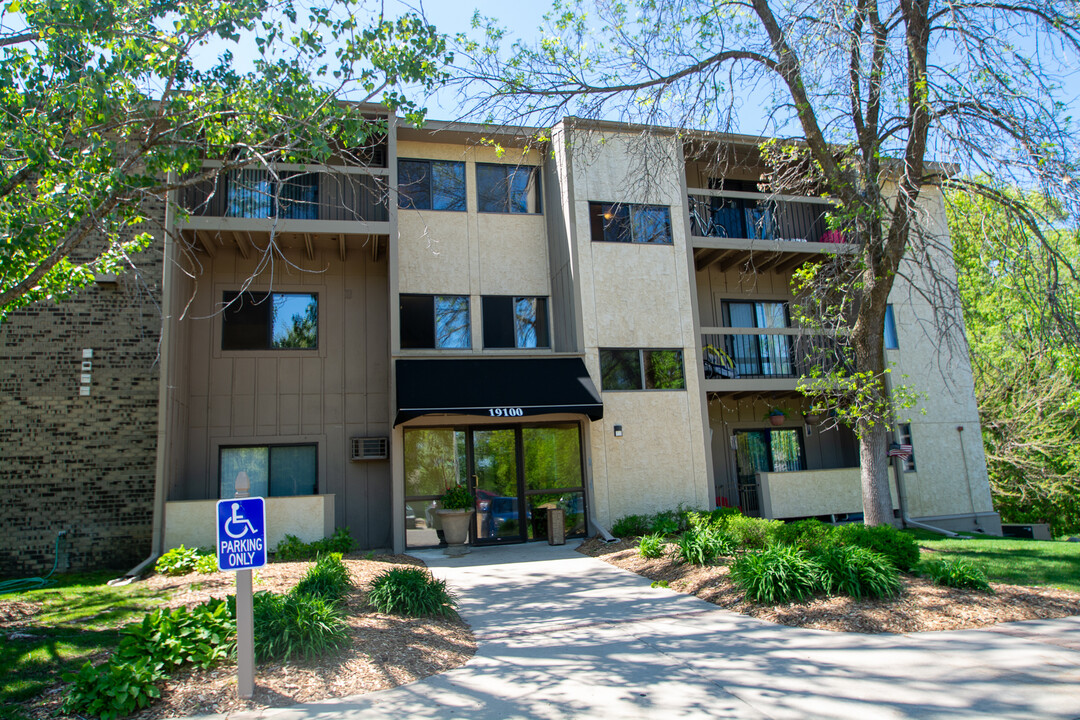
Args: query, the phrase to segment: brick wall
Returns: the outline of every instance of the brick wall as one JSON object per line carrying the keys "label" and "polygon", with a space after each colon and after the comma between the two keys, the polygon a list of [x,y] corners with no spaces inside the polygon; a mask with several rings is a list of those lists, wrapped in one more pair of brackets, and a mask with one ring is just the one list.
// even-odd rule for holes
{"label": "brick wall", "polygon": [[[107,567],[127,570],[150,553],[155,470],[162,251],[160,242],[137,258],[137,267],[118,277],[117,284],[97,284],[60,303],[39,303],[12,314],[0,328],[0,575],[16,576],[46,572],[52,567],[57,531],[66,530],[66,553],[62,552],[58,571]],[[84,348],[93,349],[90,396],[80,395]]]}

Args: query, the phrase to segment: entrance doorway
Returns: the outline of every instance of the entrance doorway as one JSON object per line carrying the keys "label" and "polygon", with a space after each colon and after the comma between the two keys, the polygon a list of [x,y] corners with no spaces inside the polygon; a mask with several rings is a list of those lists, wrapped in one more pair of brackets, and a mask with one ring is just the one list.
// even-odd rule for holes
{"label": "entrance doorway", "polygon": [[475,521],[471,530],[471,541],[476,544],[497,544],[547,539],[547,511],[558,507],[566,512],[566,536],[585,536],[587,529],[585,506],[581,430],[576,423],[501,426],[475,426],[459,428],[406,428],[404,432],[406,523],[407,546],[412,547],[433,546],[442,541],[436,508],[438,497],[452,484],[464,484],[474,493],[476,505]]}
{"label": "entrance doorway", "polygon": [[801,433],[798,429],[766,429],[762,430],[735,430],[736,464],[739,504],[743,512],[748,515],[760,515],[760,496],[757,472],[778,472],[803,470],[806,466]]}

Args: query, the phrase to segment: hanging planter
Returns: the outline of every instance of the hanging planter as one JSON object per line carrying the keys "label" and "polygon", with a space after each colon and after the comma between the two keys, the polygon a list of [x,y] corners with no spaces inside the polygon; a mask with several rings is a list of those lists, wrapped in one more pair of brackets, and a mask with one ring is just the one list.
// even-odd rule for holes
{"label": "hanging planter", "polygon": [[805,424],[816,424],[820,423],[821,419],[820,415],[816,413],[808,413],[804,414]]}
{"label": "hanging planter", "polygon": [[767,417],[772,426],[781,426],[784,424],[786,417],[786,412],[778,408],[771,408],[767,416]]}

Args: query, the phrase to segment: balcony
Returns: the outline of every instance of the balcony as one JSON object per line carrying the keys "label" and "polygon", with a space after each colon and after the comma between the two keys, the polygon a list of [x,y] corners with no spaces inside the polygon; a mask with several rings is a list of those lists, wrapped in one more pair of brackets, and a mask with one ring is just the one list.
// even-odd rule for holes
{"label": "balcony", "polygon": [[276,170],[276,176],[265,170],[235,170],[182,189],[177,200],[190,214],[178,226],[192,235],[209,255],[230,239],[242,253],[256,245],[252,238],[274,234],[286,244],[305,245],[310,256],[312,245],[328,240],[340,245],[342,256],[347,242],[364,245],[369,235],[389,235],[389,212],[385,170],[356,168],[306,170],[297,165]]}
{"label": "balcony", "polygon": [[761,328],[705,327],[701,336],[706,392],[732,393],[751,392],[796,392],[799,378],[818,368],[828,372],[844,366],[836,341],[819,332],[798,328]]}
{"label": "balcony", "polygon": [[833,203],[825,199],[787,196],[767,197],[758,193],[693,189],[688,198],[689,219],[693,241],[696,270],[701,271],[716,263],[721,272],[738,266],[758,272],[769,270],[783,272],[824,254],[851,251],[840,232],[829,229],[826,216]]}

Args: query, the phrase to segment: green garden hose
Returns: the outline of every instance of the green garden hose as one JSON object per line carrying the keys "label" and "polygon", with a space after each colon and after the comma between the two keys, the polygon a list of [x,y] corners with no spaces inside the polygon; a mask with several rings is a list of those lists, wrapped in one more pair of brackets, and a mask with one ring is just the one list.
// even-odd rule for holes
{"label": "green garden hose", "polygon": [[10,580],[0,582],[0,595],[8,593],[37,589],[44,587],[55,581],[49,579],[56,570],[58,565],[60,544],[62,537],[66,535],[66,531],[62,530],[58,532],[54,549],[54,563],[52,568],[48,574],[43,577],[36,577]]}

